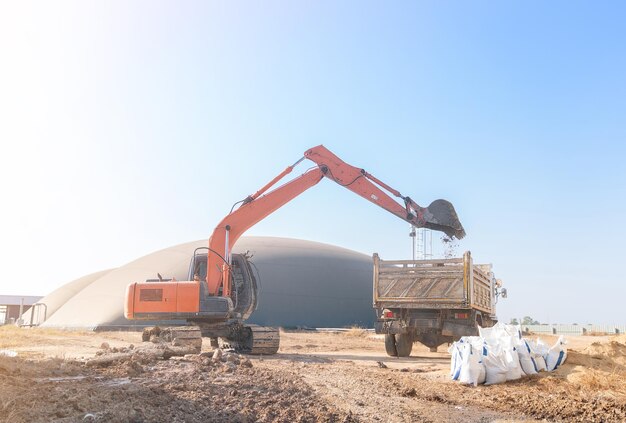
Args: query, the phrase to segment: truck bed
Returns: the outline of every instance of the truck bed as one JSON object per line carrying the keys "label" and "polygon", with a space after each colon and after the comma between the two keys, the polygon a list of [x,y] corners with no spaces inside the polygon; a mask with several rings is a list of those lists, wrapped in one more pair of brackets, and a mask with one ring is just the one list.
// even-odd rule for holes
{"label": "truck bed", "polygon": [[473,308],[489,314],[494,313],[493,300],[494,280],[490,265],[474,265],[470,253],[466,252],[461,258],[430,260],[382,260],[374,253],[374,290],[373,295],[375,308],[417,308],[434,309]]}

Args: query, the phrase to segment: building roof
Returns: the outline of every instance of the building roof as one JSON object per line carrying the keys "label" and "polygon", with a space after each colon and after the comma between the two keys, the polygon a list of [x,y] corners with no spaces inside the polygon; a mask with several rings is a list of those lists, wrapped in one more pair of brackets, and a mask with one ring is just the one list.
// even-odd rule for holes
{"label": "building roof", "polygon": [[34,304],[44,297],[40,296],[34,296],[12,295],[0,295],[0,306],[16,305],[20,305],[22,300],[24,305],[28,305],[29,306]]}

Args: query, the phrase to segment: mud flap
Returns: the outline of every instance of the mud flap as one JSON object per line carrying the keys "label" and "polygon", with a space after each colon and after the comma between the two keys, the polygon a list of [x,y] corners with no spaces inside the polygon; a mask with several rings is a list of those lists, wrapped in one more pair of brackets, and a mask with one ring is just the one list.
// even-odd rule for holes
{"label": "mud flap", "polygon": [[455,338],[459,338],[463,336],[474,336],[478,335],[478,329],[474,326],[470,326],[465,324],[461,324],[448,321],[444,321],[442,329],[442,336],[449,336]]}

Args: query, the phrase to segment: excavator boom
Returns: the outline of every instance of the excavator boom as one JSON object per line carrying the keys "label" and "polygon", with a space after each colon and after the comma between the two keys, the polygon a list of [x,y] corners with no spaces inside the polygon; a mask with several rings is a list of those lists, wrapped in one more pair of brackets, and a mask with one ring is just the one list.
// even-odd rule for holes
{"label": "excavator boom", "polygon": [[[230,296],[230,265],[229,256],[233,246],[245,231],[291,200],[316,184],[324,177],[331,180],[386,210],[416,227],[424,227],[443,232],[450,237],[463,238],[465,233],[452,204],[445,200],[436,200],[427,207],[422,207],[364,170],[347,164],[325,147],[320,145],[306,151],[303,158],[287,168],[271,181],[254,194],[241,201],[240,207],[228,214],[216,227],[209,241],[209,249],[207,265],[207,282],[209,295],[219,295],[220,289],[223,296]],[[294,169],[304,158],[313,161],[317,166],[300,176],[269,192],[270,188]],[[383,190],[402,200],[402,205]]]}

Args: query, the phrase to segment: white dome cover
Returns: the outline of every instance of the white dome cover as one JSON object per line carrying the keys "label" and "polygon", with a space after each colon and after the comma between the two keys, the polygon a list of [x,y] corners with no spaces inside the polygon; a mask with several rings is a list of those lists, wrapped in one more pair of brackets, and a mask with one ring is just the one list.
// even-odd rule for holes
{"label": "white dome cover", "polygon": [[[260,275],[260,291],[258,308],[247,322],[271,326],[342,327],[354,325],[372,326],[374,319],[371,294],[372,274],[371,258],[363,254],[331,245],[310,241],[270,237],[242,237],[234,247],[234,253],[249,251]],[[167,278],[174,277],[179,280],[186,280],[189,264],[195,248],[207,246],[207,240],[198,240],[157,251],[115,269],[95,273],[66,284],[40,300],[48,306],[48,318],[41,326],[48,327],[103,329],[130,328],[136,326],[144,326],[146,322],[126,320],[123,316],[125,288],[130,283],[156,277],[157,272]]]}

